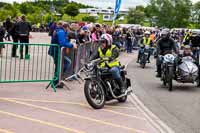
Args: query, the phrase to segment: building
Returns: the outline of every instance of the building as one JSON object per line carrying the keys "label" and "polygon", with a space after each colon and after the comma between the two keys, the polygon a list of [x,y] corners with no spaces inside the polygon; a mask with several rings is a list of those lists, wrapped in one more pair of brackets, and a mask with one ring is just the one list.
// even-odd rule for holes
{"label": "building", "polygon": [[[110,9],[96,8],[87,8],[85,9],[79,9],[80,14],[81,13],[94,14],[110,14],[110,15],[114,14],[114,9]],[[122,15],[128,15],[128,13],[129,9],[120,9],[119,14]]]}

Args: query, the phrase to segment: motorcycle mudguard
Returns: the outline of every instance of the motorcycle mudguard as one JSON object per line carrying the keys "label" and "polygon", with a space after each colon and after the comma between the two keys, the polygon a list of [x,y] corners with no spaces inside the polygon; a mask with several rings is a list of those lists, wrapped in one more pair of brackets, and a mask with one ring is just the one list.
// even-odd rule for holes
{"label": "motorcycle mudguard", "polygon": [[126,78],[126,82],[127,88],[130,87],[131,87],[131,82],[129,78]]}

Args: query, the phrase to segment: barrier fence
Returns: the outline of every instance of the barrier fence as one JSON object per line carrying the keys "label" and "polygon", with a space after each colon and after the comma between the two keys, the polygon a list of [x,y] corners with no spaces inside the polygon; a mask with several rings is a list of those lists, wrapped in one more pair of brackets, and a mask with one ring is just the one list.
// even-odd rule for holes
{"label": "barrier fence", "polygon": [[[56,93],[56,88],[55,83],[56,81],[65,80],[73,78],[76,78],[77,74],[86,63],[88,63],[90,57],[93,51],[97,50],[98,45],[99,46],[98,42],[94,43],[86,43],[79,46],[78,49],[72,49],[64,48],[60,49],[59,45],[55,44],[34,44],[18,43],[14,43],[0,42],[0,48],[5,47],[3,50],[2,56],[0,56],[0,83],[6,83],[29,82],[49,82],[47,88],[51,85]],[[64,71],[65,67],[65,63],[66,57],[70,63],[69,67]],[[18,52],[18,57],[12,57],[12,53],[15,48],[17,54]],[[28,48],[28,55],[25,55],[26,48]],[[23,50],[23,59],[20,58]]]}
{"label": "barrier fence", "polygon": [[[85,64],[89,62],[89,59],[92,53],[93,52],[98,49],[99,43],[97,42],[93,43],[89,42],[90,43],[86,43],[79,46],[78,49],[71,49],[63,48],[61,53],[63,55],[62,58],[63,61],[64,56],[68,57],[71,61],[71,65],[67,71],[63,74],[61,74],[60,79],[69,80],[67,79],[75,78],[76,80],[77,76],[76,74],[82,69],[80,68],[83,68]],[[61,63],[62,67],[61,68],[62,71],[60,72],[63,72],[63,63]]]}
{"label": "barrier fence", "polygon": [[[50,46],[50,44],[36,44],[16,43],[0,43],[0,48],[4,47],[3,51],[2,49],[2,54],[0,58],[0,83],[24,82],[50,82],[50,86],[51,85],[55,92],[57,90],[56,89],[53,83],[54,81],[59,79],[60,69],[60,50],[59,46],[55,44],[51,44],[51,46],[53,46],[58,49],[57,50],[57,56],[56,53],[53,56],[58,59],[58,61],[56,65],[58,66],[57,69],[56,74],[54,74],[55,65],[52,57],[48,55],[48,51]],[[18,57],[12,57],[12,55],[16,48],[16,50]],[[28,50],[28,54],[24,55],[26,50]],[[23,54],[23,60],[21,57]]]}

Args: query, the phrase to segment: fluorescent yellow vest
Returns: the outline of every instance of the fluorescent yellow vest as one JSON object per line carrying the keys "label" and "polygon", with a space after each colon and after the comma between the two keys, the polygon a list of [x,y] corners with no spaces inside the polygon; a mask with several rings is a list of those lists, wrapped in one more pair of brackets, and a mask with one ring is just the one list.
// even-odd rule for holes
{"label": "fluorescent yellow vest", "polygon": [[147,38],[143,37],[143,44],[146,45],[150,45],[151,41],[151,39],[150,38],[146,39]]}
{"label": "fluorescent yellow vest", "polygon": [[[111,49],[107,49],[106,54],[104,55],[100,47],[99,48],[98,50],[100,58],[108,58],[112,56],[112,50],[117,47],[114,45],[112,45]],[[117,58],[111,62],[108,62],[107,64],[109,67],[120,66],[120,64],[118,60],[118,58]],[[98,66],[102,68],[106,66],[106,64],[107,63],[103,62]]]}

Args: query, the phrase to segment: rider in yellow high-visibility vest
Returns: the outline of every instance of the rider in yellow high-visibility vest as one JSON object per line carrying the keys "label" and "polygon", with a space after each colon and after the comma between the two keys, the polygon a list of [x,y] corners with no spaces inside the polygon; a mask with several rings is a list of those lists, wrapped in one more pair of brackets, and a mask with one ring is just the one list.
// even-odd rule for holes
{"label": "rider in yellow high-visibility vest", "polygon": [[190,37],[192,36],[192,32],[187,31],[185,34],[184,38],[183,39],[183,45],[189,45],[190,43]]}
{"label": "rider in yellow high-visibility vest", "polygon": [[101,37],[101,45],[97,50],[97,51],[93,53],[92,58],[91,56],[90,60],[94,60],[95,59],[100,58],[105,61],[103,61],[99,66],[101,68],[107,67],[109,68],[109,72],[112,73],[113,78],[114,78],[120,87],[123,94],[125,91],[125,86],[120,74],[120,63],[118,59],[119,55],[119,48],[114,45],[112,45],[112,36],[108,34],[103,34]]}
{"label": "rider in yellow high-visibility vest", "polygon": [[[142,40],[141,41],[140,49],[139,50],[138,54],[137,63],[139,63],[141,53],[141,49],[142,49],[147,45],[149,45],[150,48],[153,46],[153,42],[150,37],[150,32],[148,31],[147,30],[144,34],[144,36]],[[151,51],[150,52],[151,49],[149,49],[149,52],[147,61],[150,63],[150,59]]]}

